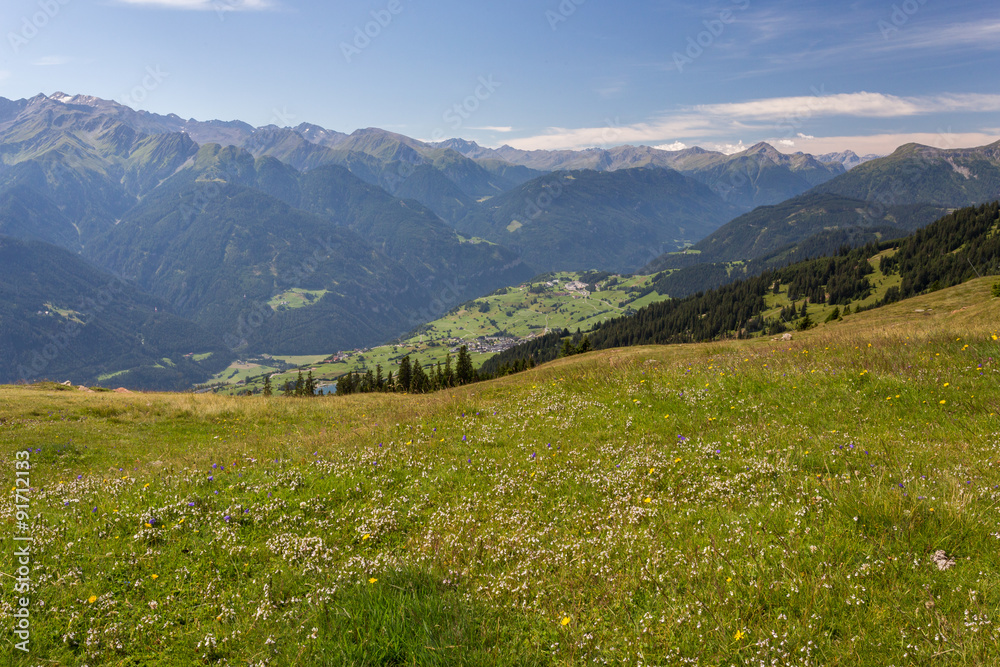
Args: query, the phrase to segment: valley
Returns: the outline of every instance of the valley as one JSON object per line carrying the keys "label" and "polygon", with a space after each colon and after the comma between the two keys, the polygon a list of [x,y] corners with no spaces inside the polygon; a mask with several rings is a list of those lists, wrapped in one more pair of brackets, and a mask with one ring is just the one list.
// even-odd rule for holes
{"label": "valley", "polygon": [[459,306],[392,344],[362,349],[340,351],[327,357],[313,357],[303,360],[268,355],[236,362],[199,389],[231,394],[263,390],[263,375],[270,375],[272,387],[279,388],[289,381],[295,381],[299,371],[311,372],[325,390],[332,390],[328,385],[347,372],[364,373],[381,365],[384,373],[397,372],[400,359],[408,355],[426,366],[444,363],[449,353],[454,360],[459,346],[466,345],[476,366],[493,355],[552,331],[587,329],[610,318],[626,315],[669,296],[659,294],[652,288],[653,276],[623,276],[599,272],[584,273],[556,272],[507,288]]}

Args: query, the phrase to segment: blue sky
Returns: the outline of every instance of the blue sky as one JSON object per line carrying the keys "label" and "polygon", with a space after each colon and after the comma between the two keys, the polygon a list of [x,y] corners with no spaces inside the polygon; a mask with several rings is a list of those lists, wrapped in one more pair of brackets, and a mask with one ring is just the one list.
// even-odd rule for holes
{"label": "blue sky", "polygon": [[578,148],[629,143],[676,147],[695,145],[730,150],[766,139],[783,151],[885,153],[910,140],[945,147],[982,145],[1000,137],[1000,9],[994,0],[867,0],[852,2],[797,0],[724,0],[705,2],[666,0],[508,0],[502,3],[442,0],[5,0],[0,11],[0,96],[16,99],[56,91],[115,99],[134,107],[200,119],[241,119],[255,125],[309,122],[344,132],[373,125],[423,139],[459,136],[492,146],[505,143],[521,148]]}

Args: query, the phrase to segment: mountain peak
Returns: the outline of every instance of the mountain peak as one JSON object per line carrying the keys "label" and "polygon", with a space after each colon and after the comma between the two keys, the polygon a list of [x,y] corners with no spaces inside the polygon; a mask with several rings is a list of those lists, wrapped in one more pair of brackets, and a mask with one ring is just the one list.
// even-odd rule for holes
{"label": "mountain peak", "polygon": [[759,142],[745,151],[746,154],[751,155],[762,154],[778,156],[783,155],[767,142]]}

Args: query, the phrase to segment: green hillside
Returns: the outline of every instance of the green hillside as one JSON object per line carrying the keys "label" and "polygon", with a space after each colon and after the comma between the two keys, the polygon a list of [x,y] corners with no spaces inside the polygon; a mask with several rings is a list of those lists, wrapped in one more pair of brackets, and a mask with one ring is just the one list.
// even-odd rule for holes
{"label": "green hillside", "polygon": [[3,342],[3,352],[0,356],[0,382],[35,381],[44,378],[78,384],[136,388],[181,390],[205,380],[229,364],[233,354],[203,328],[168,312],[165,302],[142,293],[133,286],[90,265],[68,251],[50,245],[0,236],[0,338]]}
{"label": "green hillside", "polygon": [[789,246],[807,241],[817,235],[836,230],[875,228],[890,228],[903,235],[926,225],[948,212],[940,206],[916,204],[903,204],[879,209],[874,215],[870,205],[865,201],[831,194],[811,192],[772,206],[763,206],[730,221],[705,238],[696,243],[686,252],[666,254],[652,261],[644,270],[652,271],[689,266],[705,263],[743,261],[765,257]]}
{"label": "green hillside", "polygon": [[[995,664],[1000,658],[993,622],[1000,599],[996,449],[1000,304],[988,279],[970,282],[797,335],[792,342],[766,340],[608,350],[577,356],[495,382],[425,396],[365,395],[326,399],[238,398],[216,396],[87,394],[44,386],[0,388],[0,442],[6,474],[14,480],[16,451],[30,451],[31,514],[23,529],[33,535],[32,576],[32,653],[58,664],[198,664],[206,663],[491,665],[670,664],[882,665]],[[0,554],[0,569],[12,573],[18,567],[13,547]],[[1,500],[4,515],[15,516],[15,494]]]}
{"label": "green hillside", "polygon": [[676,250],[702,238],[730,219],[737,211],[705,186],[674,171],[650,168],[605,172],[587,171],[558,172],[535,179],[508,192],[490,199],[456,225],[461,232],[485,238],[515,250],[529,264],[543,271],[596,268],[611,271],[627,271],[637,269],[667,249]]}

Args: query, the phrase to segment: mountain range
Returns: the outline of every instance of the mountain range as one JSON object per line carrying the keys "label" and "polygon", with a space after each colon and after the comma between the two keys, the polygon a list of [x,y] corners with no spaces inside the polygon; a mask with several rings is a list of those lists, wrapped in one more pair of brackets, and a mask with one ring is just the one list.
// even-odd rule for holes
{"label": "mountain range", "polygon": [[[580,151],[520,151],[507,147],[489,149],[458,139],[432,144],[371,127],[346,134],[312,125],[254,127],[239,121],[201,121],[139,111],[100,98],[57,94],[13,101],[0,98],[0,232],[9,257],[21,253],[44,271],[7,270],[3,274],[4,311],[0,315],[0,342],[13,361],[0,369],[0,381],[9,381],[46,344],[37,336],[56,320],[38,320],[25,330],[17,318],[66,316],[94,285],[120,279],[130,294],[121,307],[81,325],[95,336],[75,336],[59,359],[81,361],[77,366],[46,364],[46,373],[63,370],[82,382],[125,381],[146,387],[172,387],[202,379],[233,358],[256,353],[317,354],[383,342],[439,316],[456,304],[543,272],[564,269],[634,270],[691,269],[762,257],[788,257],[844,239],[869,239],[872,233],[902,233],[922,226],[945,210],[998,197],[998,146],[949,151],[908,145],[881,159],[860,158],[851,152],[817,157],[782,153],[763,143],[730,156],[697,148],[674,151],[628,146]],[[108,318],[107,331],[141,330],[143,343],[133,355],[101,343],[101,317]]]}

